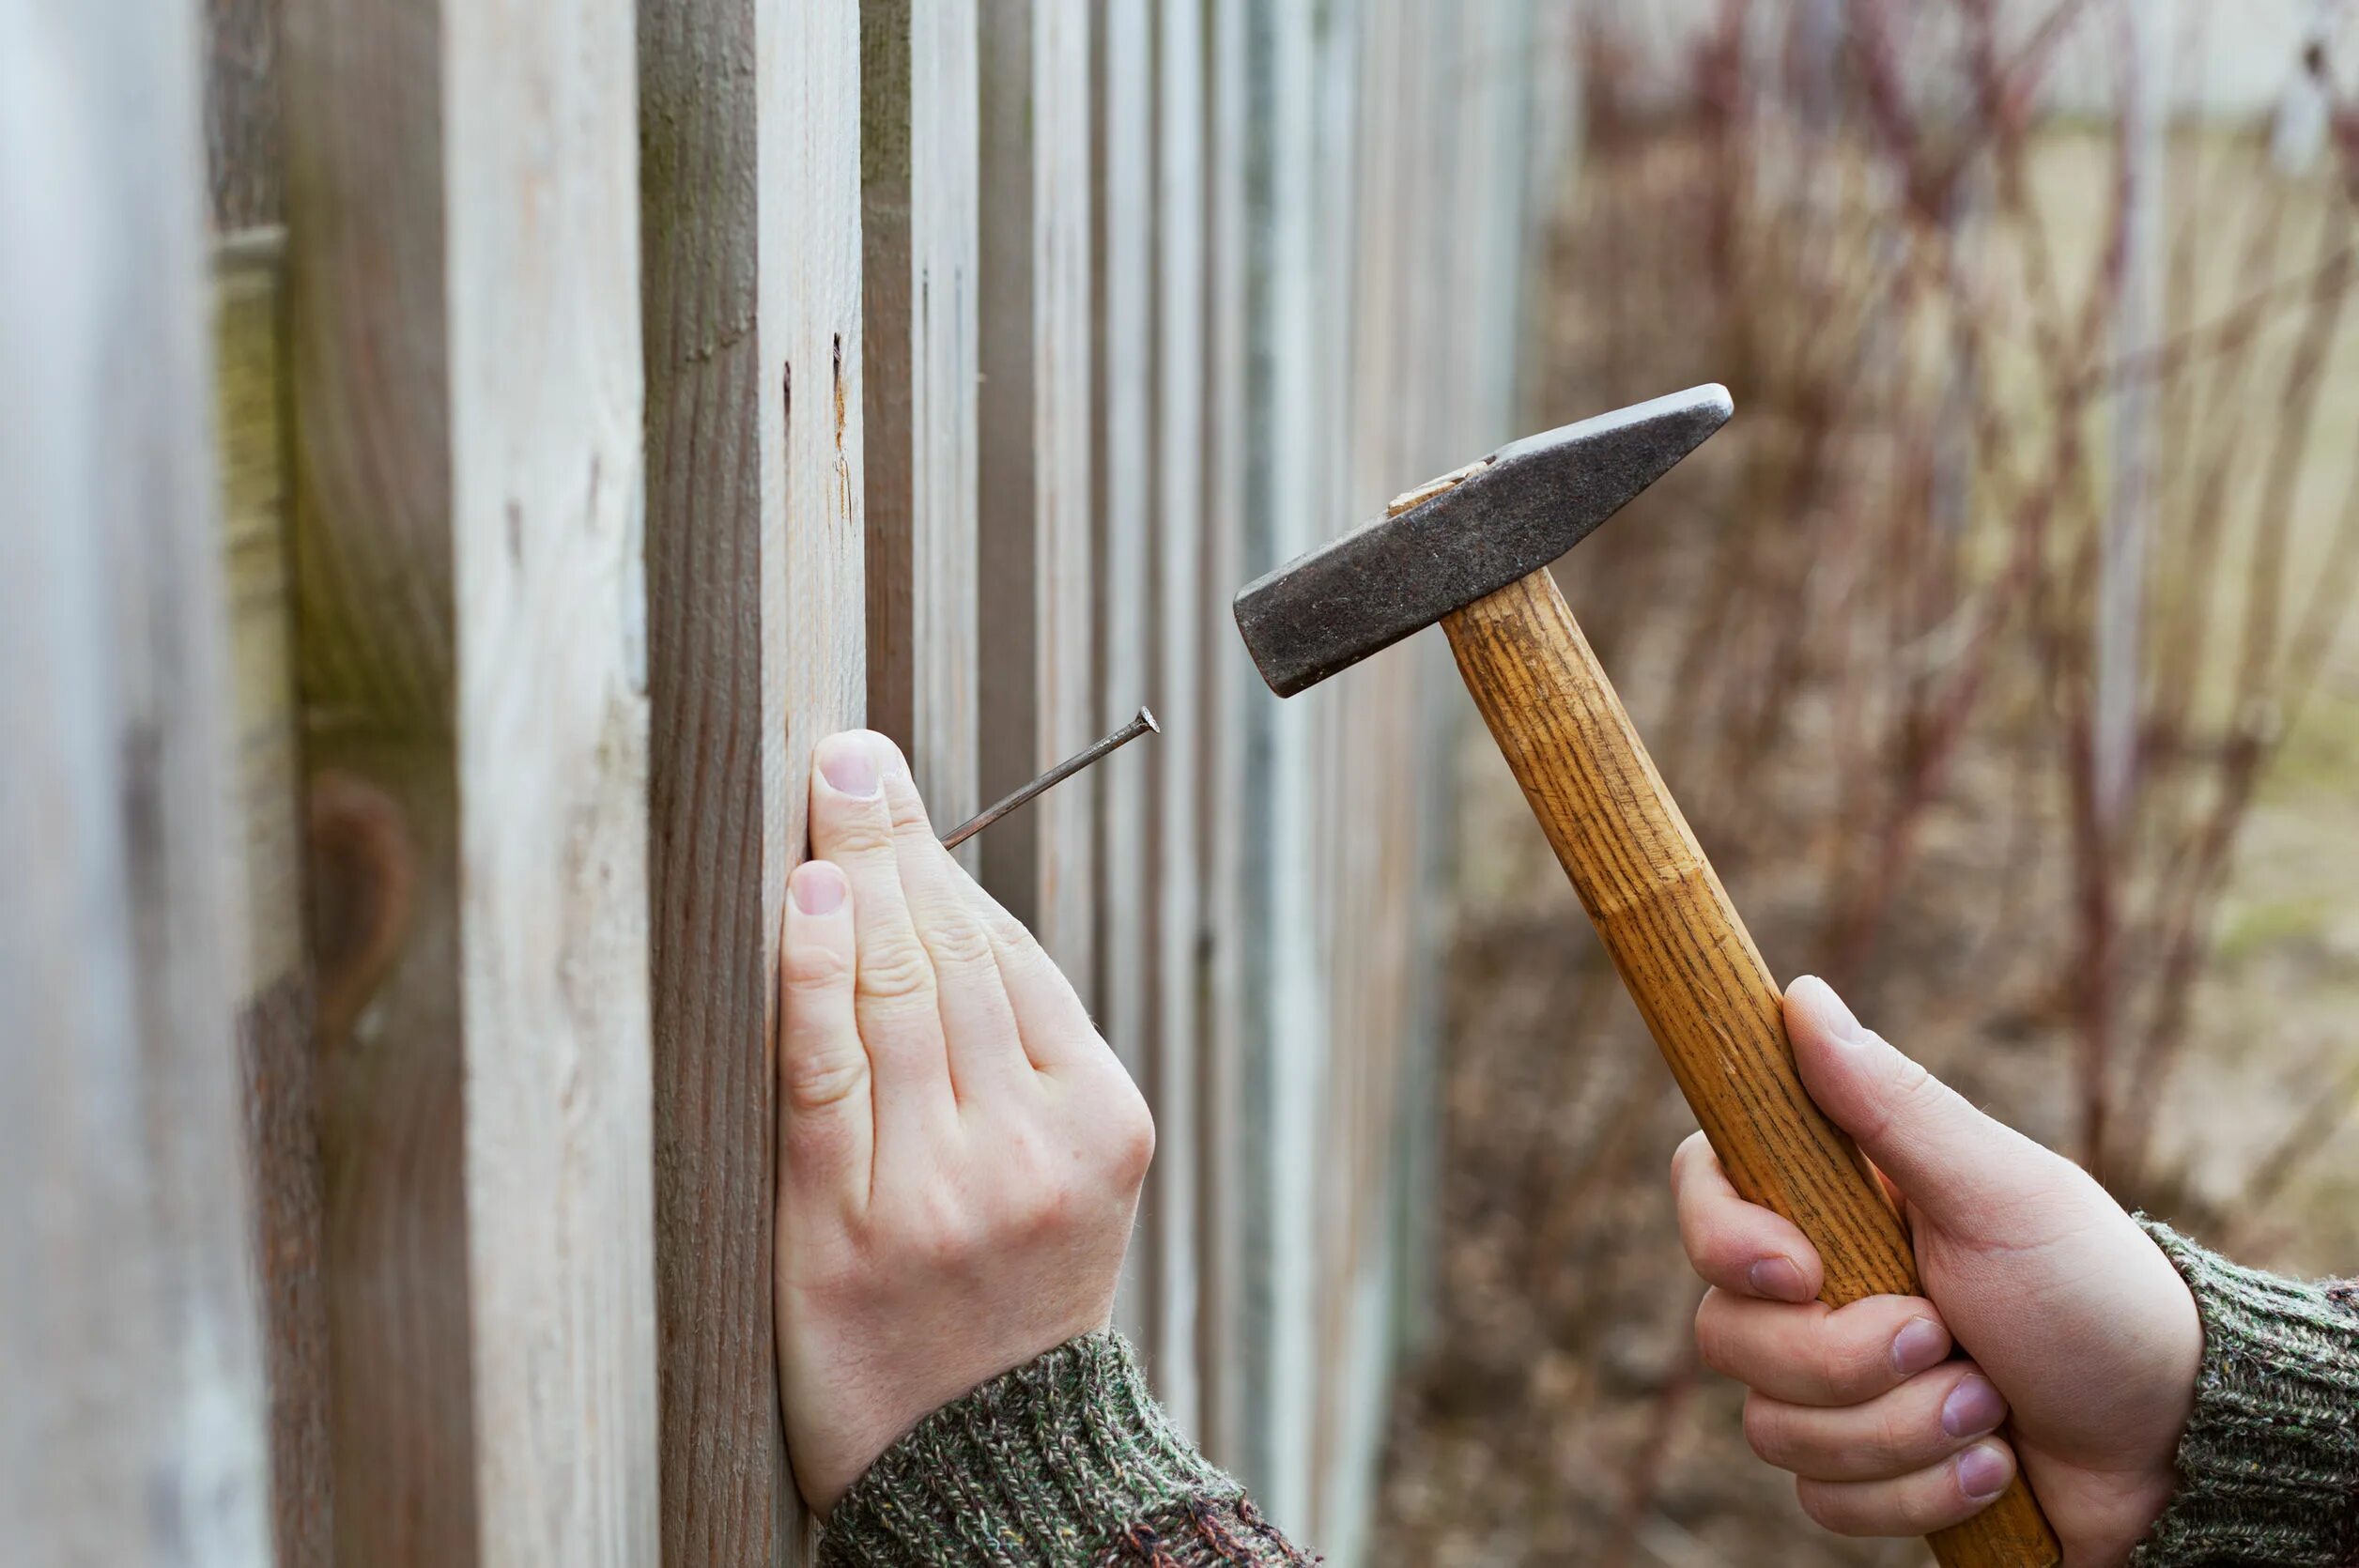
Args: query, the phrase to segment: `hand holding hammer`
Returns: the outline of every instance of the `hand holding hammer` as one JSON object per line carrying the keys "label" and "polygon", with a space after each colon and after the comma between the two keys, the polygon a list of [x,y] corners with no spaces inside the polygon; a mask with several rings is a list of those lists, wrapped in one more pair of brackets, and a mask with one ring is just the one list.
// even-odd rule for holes
{"label": "hand holding hammer", "polygon": [[[1292,695],[1437,621],[1444,626],[1464,680],[1718,1157],[1740,1194],[1792,1220],[1817,1248],[1825,1266],[1822,1299],[1836,1307],[1868,1296],[1920,1293],[1907,1230],[1851,1143],[1812,1102],[1796,1071],[1777,986],[1549,573],[1550,564],[1707,438],[1734,411],[1725,389],[1707,385],[1524,439],[1403,498],[1389,514],[1244,587],[1234,603],[1239,626],[1262,676],[1280,697]],[[2053,1568],[2061,1551],[2021,1477],[1984,1512],[1929,1539],[1943,1568]]]}

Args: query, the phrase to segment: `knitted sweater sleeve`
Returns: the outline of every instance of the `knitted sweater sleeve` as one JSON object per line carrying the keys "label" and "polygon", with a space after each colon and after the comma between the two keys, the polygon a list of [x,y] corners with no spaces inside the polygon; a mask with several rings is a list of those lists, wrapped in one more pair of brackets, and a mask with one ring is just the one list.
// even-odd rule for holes
{"label": "knitted sweater sleeve", "polygon": [[2133,1568],[2341,1568],[2359,1563],[2359,1283],[2308,1284],[2236,1267],[2155,1222],[2141,1222],[2192,1289],[2205,1335],[2194,1409],[2178,1452],[2179,1489],[2133,1559]]}
{"label": "knitted sweater sleeve", "polygon": [[1141,1568],[1275,1568],[1312,1562],[1264,1520],[1236,1483],[1204,1460],[1152,1399],[1131,1348],[1119,1335],[1106,1331],[1084,1335],[979,1388],[932,1415],[883,1454],[840,1501],[825,1524],[817,1550],[821,1568],[1108,1568],[1133,1564]]}

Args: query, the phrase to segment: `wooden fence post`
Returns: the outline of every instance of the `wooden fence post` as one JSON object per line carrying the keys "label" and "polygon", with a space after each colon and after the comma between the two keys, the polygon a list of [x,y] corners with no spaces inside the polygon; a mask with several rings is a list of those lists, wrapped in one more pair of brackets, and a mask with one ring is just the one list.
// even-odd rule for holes
{"label": "wooden fence post", "polygon": [[272,1532],[278,1568],[324,1568],[333,1553],[328,1420],[328,1357],[313,978],[303,922],[306,903],[301,735],[293,666],[293,590],[289,543],[281,119],[276,0],[208,0],[205,7],[205,136],[213,239],[214,417],[222,480],[232,674],[229,727],[238,761],[249,953],[236,1010],[251,1198],[249,1246],[257,1287],[269,1425]]}
{"label": "wooden fence post", "polygon": [[264,1422],[230,1013],[245,937],[228,839],[233,775],[224,746],[227,675],[214,468],[209,453],[196,38],[193,9],[36,6],[0,2],[0,464],[10,496],[0,520],[0,656],[14,674],[0,691],[0,850],[9,879],[0,908],[0,1265],[11,1283],[0,1310],[0,1370],[9,1409],[0,1427],[0,1504],[13,1552],[28,1561],[265,1564],[270,1555]]}
{"label": "wooden fence post", "polygon": [[[981,6],[980,346],[982,376],[979,583],[985,607],[980,638],[982,796],[994,798],[1094,737],[1090,521],[1089,45],[1092,0],[990,0]],[[1094,791],[1087,787],[1055,791],[982,838],[985,881],[1010,912],[1030,925],[1088,1000],[1092,972]]]}
{"label": "wooden fence post", "polygon": [[[1110,730],[1161,695],[1149,687],[1157,627],[1149,596],[1154,279],[1150,261],[1156,223],[1152,171],[1152,39],[1149,0],[1102,0],[1093,44],[1093,291],[1095,301],[1093,505],[1097,571],[1095,616],[1099,658],[1096,729]],[[1099,1025],[1137,1084],[1154,1099],[1157,979],[1150,907],[1155,822],[1149,797],[1155,750],[1192,741],[1165,712],[1166,738],[1110,757],[1095,770],[1099,822],[1095,992]],[[1160,1389],[1165,1350],[1154,1307],[1160,1293],[1161,1184],[1150,1177],[1117,1303],[1117,1321],[1136,1343]]]}
{"label": "wooden fence post", "polygon": [[[762,250],[763,209],[784,200],[785,170],[764,161],[765,131],[789,114],[786,59],[762,40],[783,23],[760,0],[695,0],[639,6],[642,302],[647,392],[649,633],[653,747],[650,785],[656,1301],[658,1316],[662,1561],[671,1565],[774,1560],[800,1533],[778,1414],[772,1284],[777,951],[786,873],[799,851],[786,825],[804,785],[789,764],[791,606],[786,469],[789,371],[779,344],[790,279],[783,258]],[[806,414],[827,401],[805,382]]]}
{"label": "wooden fence post", "polygon": [[1205,506],[1205,95],[1203,0],[1160,0],[1156,77],[1155,420],[1154,613],[1159,634],[1149,679],[1173,738],[1146,760],[1152,772],[1154,934],[1159,1011],[1151,1084],[1162,1138],[1150,1198],[1157,1216],[1156,1314],[1160,1393],[1183,1430],[1197,1434],[1202,1428],[1199,1188],[1205,1161],[1226,1154],[1205,1148],[1199,1115],[1202,921],[1198,776],[1216,717],[1198,670],[1203,642],[1221,636],[1227,615],[1207,615],[1200,561],[1209,518]]}
{"label": "wooden fence post", "polygon": [[645,775],[647,741],[636,109],[630,9],[624,0],[396,8],[383,0],[289,0],[285,48],[300,627],[313,800],[339,1560],[349,1562],[646,1564],[656,1553]]}
{"label": "wooden fence post", "polygon": [[282,326],[285,266],[280,233],[272,227],[216,242],[214,274],[216,438],[224,479],[223,551],[227,566],[232,674],[227,729],[239,759],[240,809],[231,838],[242,851],[247,914],[247,960],[236,1011],[252,1204],[249,1244],[258,1294],[270,1422],[273,1532],[278,1568],[324,1568],[332,1555],[327,1335],[313,980],[303,924],[305,860],[300,721],[293,667],[293,586],[288,546],[285,386]]}
{"label": "wooden fence post", "polygon": [[1199,1085],[1204,1129],[1202,1204],[1199,1227],[1202,1434],[1210,1456],[1228,1468],[1247,1473],[1259,1446],[1252,1438],[1253,1397],[1248,1353],[1249,1218],[1253,1152],[1238,1144],[1245,1119],[1251,1027],[1245,884],[1250,852],[1250,718],[1259,681],[1229,625],[1228,598],[1246,578],[1250,338],[1247,327],[1250,105],[1248,0],[1206,0],[1204,136],[1205,189],[1202,617],[1211,628],[1197,660],[1205,733],[1195,758],[1204,938]]}
{"label": "wooden fence post", "polygon": [[[979,806],[977,546],[979,202],[978,14],[972,6],[864,0],[861,16],[862,87],[861,140],[868,618],[869,722],[902,746],[929,810],[944,829],[964,820]],[[981,865],[979,839],[958,853],[971,870]]]}

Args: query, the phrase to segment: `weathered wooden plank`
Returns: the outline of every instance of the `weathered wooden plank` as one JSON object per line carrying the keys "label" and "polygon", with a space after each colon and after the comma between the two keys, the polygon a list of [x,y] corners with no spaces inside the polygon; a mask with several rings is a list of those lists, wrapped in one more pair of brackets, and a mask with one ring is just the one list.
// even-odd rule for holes
{"label": "weathered wooden plank", "polygon": [[788,597],[793,610],[789,646],[788,842],[796,860],[807,846],[807,786],[811,745],[828,733],[862,723],[867,684],[864,648],[862,264],[859,139],[859,0],[819,0],[784,8],[763,5],[759,55],[779,62],[784,114],[763,122],[763,167],[783,171],[780,200],[763,208],[761,243],[764,268],[777,267],[775,293],[789,308],[761,322],[765,361],[781,366],[787,407],[784,485]]}
{"label": "weathered wooden plank", "polygon": [[10,497],[0,525],[0,658],[22,676],[0,686],[0,853],[9,869],[0,917],[0,1055],[8,1087],[0,1104],[0,1264],[14,1285],[0,1299],[0,1370],[9,1411],[0,1427],[0,1502],[13,1555],[31,1562],[267,1563],[270,1555],[262,1376],[245,1245],[247,1200],[230,1025],[234,980],[248,961],[231,858],[223,577],[207,412],[203,177],[194,11],[38,6],[0,2],[0,461]]}
{"label": "weathered wooden plank", "polygon": [[205,0],[205,119],[208,182],[212,229],[220,236],[281,222],[284,177],[280,146],[280,114],[277,67],[279,15],[285,0]]}
{"label": "weathered wooden plank", "polygon": [[525,0],[396,14],[370,0],[297,0],[285,17],[300,632],[314,799],[330,1253],[338,1558],[346,1561],[647,1563],[656,1552],[647,917],[637,145],[631,15],[624,0]]}
{"label": "weathered wooden plank", "polygon": [[[1328,1050],[1327,972],[1318,883],[1320,824],[1329,805],[1317,800],[1318,719],[1333,693],[1318,690],[1281,703],[1262,690],[1248,697],[1260,766],[1248,783],[1246,941],[1249,1033],[1246,1039],[1247,1257],[1247,1466],[1272,1513],[1317,1535],[1315,1417],[1318,1390],[1318,1170],[1322,1158],[1320,1118]],[[1247,388],[1247,573],[1257,573],[1306,548],[1326,531],[1318,348],[1321,296],[1317,269],[1316,20],[1310,8],[1263,0],[1248,9],[1247,68],[1252,74],[1247,229],[1247,309],[1257,356]]]}
{"label": "weathered wooden plank", "polygon": [[779,173],[764,180],[759,126],[785,110],[777,69],[758,69],[755,0],[694,0],[639,6],[642,300],[647,392],[647,542],[651,723],[650,811],[655,1237],[662,1560],[669,1564],[771,1562],[792,1534],[795,1499],[778,1414],[772,1293],[775,971],[785,873],[796,852],[786,837],[788,708],[783,367],[765,357],[757,319],[787,308],[759,252],[761,206],[781,199]]}
{"label": "weathered wooden plank", "polygon": [[[1093,46],[1094,190],[1096,355],[1094,485],[1098,570],[1096,617],[1101,697],[1096,728],[1110,730],[1160,694],[1149,689],[1157,628],[1151,597],[1152,415],[1155,323],[1152,27],[1149,0],[1103,0]],[[1155,828],[1149,795],[1160,742],[1114,754],[1094,770],[1102,833],[1097,869],[1096,991],[1100,1027],[1163,1121],[1158,1063],[1155,948],[1152,917]],[[1160,1313],[1164,1223],[1160,1173],[1170,1161],[1158,1158],[1144,1197],[1116,1309],[1117,1323],[1138,1344],[1159,1391],[1166,1391]]]}
{"label": "weathered wooden plank", "polygon": [[[989,612],[981,623],[982,794],[993,799],[1094,737],[1091,557],[1089,0],[997,0],[981,9],[981,403],[979,587]],[[1057,790],[982,836],[985,881],[1011,912],[1026,921],[1087,997],[1093,988],[1094,791]]]}
{"label": "weathered wooden plank", "polygon": [[779,200],[762,208],[763,298],[785,301],[784,311],[764,311],[759,326],[764,363],[779,366],[786,410],[782,490],[789,607],[785,844],[792,862],[808,851],[807,805],[811,746],[826,734],[862,724],[867,680],[864,645],[862,271],[858,0],[822,0],[788,7],[765,3],[759,11],[758,57],[779,68],[782,114],[763,117],[761,165],[782,173]]}
{"label": "weathered wooden plank", "polygon": [[1201,1440],[1215,1461],[1258,1483],[1249,1466],[1260,1450],[1250,1439],[1247,1284],[1250,1149],[1244,1145],[1249,1012],[1245,884],[1250,850],[1250,736],[1259,681],[1228,624],[1229,596],[1247,579],[1245,525],[1249,489],[1248,182],[1250,77],[1247,0],[1207,0],[1204,124],[1205,186],[1202,619],[1214,629],[1202,645],[1198,674],[1206,719],[1196,756],[1199,884],[1203,890],[1203,983],[1200,1149],[1204,1178],[1198,1238],[1201,1283]]}
{"label": "weathered wooden plank", "polygon": [[244,870],[247,960],[236,1012],[252,1205],[250,1245],[258,1292],[269,1412],[273,1538],[279,1568],[328,1563],[332,1550],[328,1422],[328,1357],[312,976],[305,941],[300,738],[294,682],[292,577],[288,551],[282,306],[284,249],[276,230],[254,230],[216,249],[214,268],[215,424],[224,491],[223,526],[230,618],[232,722],[238,762],[237,813]]}
{"label": "weathered wooden plank", "polygon": [[1198,1335],[1203,1286],[1198,1220],[1204,1153],[1198,1114],[1202,922],[1197,754],[1216,718],[1203,699],[1200,644],[1228,622],[1206,615],[1200,559],[1208,518],[1204,505],[1205,154],[1204,0],[1161,0],[1157,18],[1156,101],[1155,552],[1157,645],[1150,681],[1174,741],[1151,754],[1158,1023],[1151,1087],[1162,1137],[1150,1197],[1158,1218],[1155,1324],[1159,1392],[1177,1421],[1193,1433],[1203,1423]]}
{"label": "weathered wooden plank", "polygon": [[[947,827],[971,815],[979,804],[977,550],[978,203],[978,21],[973,7],[863,0],[861,140],[868,622],[868,721],[902,744],[934,818]],[[970,869],[980,866],[981,843],[959,851]]]}

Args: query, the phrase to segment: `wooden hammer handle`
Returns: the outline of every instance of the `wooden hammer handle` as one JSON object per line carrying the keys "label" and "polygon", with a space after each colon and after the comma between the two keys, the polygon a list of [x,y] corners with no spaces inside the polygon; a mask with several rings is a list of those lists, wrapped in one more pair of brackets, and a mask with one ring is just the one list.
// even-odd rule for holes
{"label": "wooden hammer handle", "polygon": [[[1737,1192],[1793,1220],[1819,1250],[1826,1276],[1820,1299],[1837,1307],[1869,1295],[1920,1293],[1907,1233],[1851,1141],[1813,1105],[1798,1078],[1782,1020],[1781,994],[1550,575],[1544,569],[1447,616],[1443,622],[1466,684]],[[2061,1549],[2019,1474],[2008,1492],[1975,1518],[1929,1538],[1943,1568],[2053,1568]]]}

